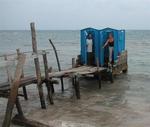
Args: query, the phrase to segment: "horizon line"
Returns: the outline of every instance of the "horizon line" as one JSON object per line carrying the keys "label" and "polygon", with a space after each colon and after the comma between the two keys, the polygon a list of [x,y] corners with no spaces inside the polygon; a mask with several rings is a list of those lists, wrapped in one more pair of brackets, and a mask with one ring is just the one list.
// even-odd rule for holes
{"label": "horizon line", "polygon": [[[81,29],[35,29],[38,31],[79,31],[83,29]],[[30,29],[0,29],[0,31],[30,31]],[[123,29],[126,30],[150,30],[150,29]],[[121,30],[120,28],[119,30]]]}

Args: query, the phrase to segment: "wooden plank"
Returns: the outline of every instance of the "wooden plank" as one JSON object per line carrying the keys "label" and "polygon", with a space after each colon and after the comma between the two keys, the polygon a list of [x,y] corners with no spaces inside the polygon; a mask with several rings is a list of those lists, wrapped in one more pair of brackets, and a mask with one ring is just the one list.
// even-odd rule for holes
{"label": "wooden plank", "polygon": [[15,101],[16,103],[16,98],[18,93],[18,89],[20,84],[20,80],[22,72],[22,69],[25,62],[25,55],[23,54],[19,56],[19,58],[15,73],[15,75],[12,85],[11,84],[10,97],[9,95],[6,111],[5,116],[2,127],[9,127],[10,125],[12,113],[14,107]]}
{"label": "wooden plank", "polygon": [[72,73],[76,73],[83,74],[85,73],[86,74],[90,73],[88,74],[93,73],[97,71],[102,71],[106,69],[102,67],[96,68],[98,67],[95,67],[84,66],[82,67],[73,68],[59,72],[55,72],[49,73],[49,77],[58,77],[66,75],[72,75]]}
{"label": "wooden plank", "polygon": [[[34,59],[35,66],[37,79],[38,83],[37,84],[40,98],[41,104],[41,108],[45,109],[46,107],[44,96],[43,89],[41,82],[42,81],[41,78],[41,74],[40,67],[39,58],[38,57]],[[36,34],[35,27],[34,23],[32,23],[30,24],[31,28],[31,32],[32,40],[32,45],[33,51],[36,55],[37,53],[37,47]]]}
{"label": "wooden plank", "polygon": [[55,77],[59,76],[57,77],[62,76],[68,73],[76,73],[80,71],[84,71],[85,69],[85,71],[89,69],[91,69],[91,67],[81,66],[83,67],[71,68],[58,72],[54,72],[50,73],[49,74],[50,77],[57,76]]}
{"label": "wooden plank", "polygon": [[[21,87],[29,85],[33,83],[37,83],[37,78],[33,76],[27,76],[29,77],[25,77],[20,80],[20,86],[18,87]],[[9,90],[10,90],[10,83],[8,82],[3,82],[5,83],[1,83],[0,86],[0,91]]]}

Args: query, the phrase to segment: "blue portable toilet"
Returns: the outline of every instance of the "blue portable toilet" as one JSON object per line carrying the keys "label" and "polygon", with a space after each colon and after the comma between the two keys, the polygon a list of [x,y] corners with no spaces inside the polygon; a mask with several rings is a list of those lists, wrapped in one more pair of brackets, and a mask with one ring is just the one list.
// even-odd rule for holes
{"label": "blue portable toilet", "polygon": [[86,29],[82,29],[80,32],[81,40],[81,63],[87,65],[87,36],[89,33],[92,34],[93,40],[93,48],[94,58],[94,62],[96,65],[96,58],[100,57],[99,56],[99,46],[98,48],[99,40],[99,30],[92,28],[84,28]]}
{"label": "blue portable toilet", "polygon": [[106,29],[99,30],[99,44],[98,46],[100,47],[99,54],[99,60],[100,66],[104,66],[105,64],[106,58],[110,57],[109,56],[109,51],[107,46],[105,49],[102,48],[107,40],[108,38],[109,33],[112,33],[114,38],[114,48],[113,59],[115,62],[118,58],[118,56],[124,49],[125,51],[125,30],[118,30],[110,28],[104,28]]}

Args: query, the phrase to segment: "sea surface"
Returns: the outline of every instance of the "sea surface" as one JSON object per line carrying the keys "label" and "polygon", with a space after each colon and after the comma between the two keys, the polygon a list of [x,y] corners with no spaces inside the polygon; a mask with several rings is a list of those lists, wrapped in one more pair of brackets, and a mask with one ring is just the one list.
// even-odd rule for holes
{"label": "sea surface", "polygon": [[[145,127],[150,125],[150,113],[149,115],[150,107],[150,88],[149,84],[150,78],[150,30],[126,30],[126,48],[128,51],[128,73],[125,75],[121,75],[117,77],[112,85],[108,82],[102,81],[102,90],[98,90],[97,81],[90,79],[84,80],[80,82],[81,88],[81,100],[79,101],[73,99],[72,97],[74,94],[73,90],[67,87],[66,86],[71,82],[65,81],[65,94],[61,94],[60,88],[59,84],[57,87],[59,90],[54,97],[55,106],[48,105],[48,110],[40,110],[40,103],[38,97],[37,87],[28,87],[29,100],[24,102],[24,98],[20,98],[21,102],[25,115],[32,119],[46,123],[52,124],[53,123],[61,123],[65,125],[59,127],[77,127],[75,126],[84,127],[111,127],[137,127],[141,126]],[[61,30],[57,31],[37,31],[37,41],[39,50],[48,50],[48,59],[49,67],[52,66],[53,70],[57,69],[56,59],[53,51],[48,39],[51,39],[56,47],[60,61],[62,69],[66,68],[71,67],[71,59],[77,56],[80,52],[80,31],[65,30]],[[18,57],[17,56],[15,51],[19,48],[23,52],[28,52],[26,62],[24,67],[24,71],[25,75],[35,75],[35,70],[34,66],[33,57],[31,54],[32,49],[31,36],[30,31],[0,31],[0,56],[7,54],[15,54],[8,57],[9,61],[8,66],[4,66],[4,57],[0,57],[0,82],[7,80],[6,73],[7,75],[6,68],[13,74],[16,62],[11,59]],[[1,126],[4,117],[7,101],[6,99],[0,98],[0,124]],[[44,73],[42,58],[43,57],[39,56],[42,73]]]}
{"label": "sea surface", "polygon": [[[51,39],[54,44],[55,45],[59,55],[60,61],[62,68],[66,68],[71,65],[71,59],[79,54],[80,54],[80,31],[64,30],[52,31],[46,30],[48,31],[37,31],[37,36],[38,50],[43,50],[48,49],[49,55],[48,53],[49,62],[49,66],[52,66],[53,68],[57,68],[56,63],[55,56],[53,52],[52,48],[48,40],[49,39]],[[129,73],[144,74],[150,74],[150,31],[148,30],[127,30],[126,33],[126,48],[128,51],[128,55]],[[30,31],[17,31],[11,30],[13,31],[0,31],[0,55],[14,53],[16,53],[16,49],[19,48],[22,52],[31,51],[32,51],[31,35]],[[31,73],[31,69],[33,74],[33,64],[32,57],[28,57],[27,61],[31,61],[26,64],[30,65],[25,69],[31,68],[27,71],[27,73]],[[0,57],[1,63],[0,61],[0,65],[1,69],[3,67],[2,63],[4,58]],[[42,63],[42,57],[41,59],[41,65]]]}

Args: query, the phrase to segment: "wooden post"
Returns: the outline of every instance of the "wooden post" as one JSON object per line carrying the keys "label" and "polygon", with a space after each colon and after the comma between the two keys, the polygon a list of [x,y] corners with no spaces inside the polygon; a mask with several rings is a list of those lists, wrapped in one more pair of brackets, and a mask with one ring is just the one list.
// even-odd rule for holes
{"label": "wooden post", "polygon": [[97,57],[96,60],[97,70],[98,72],[99,66],[99,59]]}
{"label": "wooden post", "polygon": [[[28,100],[28,98],[27,91],[25,86],[23,86],[23,92],[25,101],[26,100]],[[18,57],[19,57],[20,53],[20,50],[18,49],[16,49]],[[24,78],[24,72],[22,67],[22,73],[21,78]]]}
{"label": "wooden post", "polygon": [[101,89],[101,71],[100,73],[99,69],[100,64],[99,66],[99,60],[100,59],[96,58],[97,70],[98,79],[99,85],[99,89]]}
{"label": "wooden post", "polygon": [[45,52],[43,55],[43,59],[45,71],[46,87],[47,87],[48,96],[50,104],[55,104],[53,102],[52,93],[52,89],[50,88],[53,88],[49,86],[54,84],[49,83],[51,82],[50,81],[48,73],[48,65],[47,56]]}
{"label": "wooden post", "polygon": [[[51,83],[50,88],[52,91],[53,94],[55,92],[54,87],[53,83],[52,85]],[[51,73],[52,72],[52,68],[51,66],[48,70],[48,73]],[[52,79],[51,77],[50,79]]]}
{"label": "wooden post", "polygon": [[[38,57],[34,59],[35,66],[36,70],[37,81],[38,83],[37,84],[39,92],[40,99],[41,103],[41,108],[46,109],[46,106],[43,92],[43,88],[41,82],[41,78],[40,65]],[[35,27],[34,23],[31,23],[30,26],[31,26],[31,30],[32,42],[33,53],[37,54],[38,53],[37,48],[36,34]]]}
{"label": "wooden post", "polygon": [[75,58],[72,58],[72,68],[75,68],[76,67]]}
{"label": "wooden post", "polygon": [[16,106],[18,113],[18,114],[20,117],[24,117],[23,113],[20,102],[18,97],[16,97]]}
{"label": "wooden post", "polygon": [[[61,68],[58,56],[57,51],[52,41],[51,40],[50,38],[49,41],[53,48],[56,58],[59,71],[61,71]],[[64,88],[63,77],[60,78],[61,82],[61,86],[62,92],[64,92]]]}
{"label": "wooden post", "polygon": [[99,84],[99,89],[101,89],[101,72],[98,72],[98,76]]}
{"label": "wooden post", "polygon": [[25,62],[25,55],[21,54],[23,55],[20,55],[16,69],[15,74],[15,76],[13,82],[11,86],[10,92],[10,96],[9,96],[6,110],[5,117],[3,122],[2,127],[9,127],[10,125],[12,113],[14,106],[14,105],[16,102],[16,98],[18,94],[18,90],[20,83],[20,82],[22,71],[23,66]]}
{"label": "wooden post", "polygon": [[113,70],[112,66],[109,66],[109,73],[108,71],[109,75],[109,79],[112,84],[114,82],[113,77]]}
{"label": "wooden post", "polygon": [[79,78],[76,74],[74,77],[74,82],[73,80],[75,89],[76,92],[76,95],[77,99],[80,99],[80,91],[79,82]]}
{"label": "wooden post", "polygon": [[113,83],[114,82],[113,78],[113,74],[111,70],[109,73],[110,78],[110,82]]}

